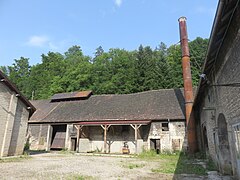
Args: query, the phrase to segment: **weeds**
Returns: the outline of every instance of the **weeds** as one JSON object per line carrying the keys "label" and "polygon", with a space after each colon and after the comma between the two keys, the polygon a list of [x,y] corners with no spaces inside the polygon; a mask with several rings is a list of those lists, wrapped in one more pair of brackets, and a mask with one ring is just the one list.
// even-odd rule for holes
{"label": "weeds", "polygon": [[207,161],[207,170],[210,171],[217,171],[218,170],[212,159],[209,157]]}
{"label": "weeds", "polygon": [[66,148],[64,148],[60,151],[58,152],[61,154],[70,155],[74,155],[76,153],[74,151],[70,151]]}
{"label": "weeds", "polygon": [[24,160],[31,159],[31,157],[27,155],[21,155],[23,156],[16,157],[12,157],[2,158],[0,159],[0,163],[14,162],[18,162]]}
{"label": "weeds", "polygon": [[74,175],[69,175],[65,177],[65,179],[70,180],[94,180],[95,178],[91,176],[87,176],[76,174],[72,174]]}
{"label": "weeds", "polygon": [[144,151],[144,152],[136,156],[145,160],[152,160],[159,161],[160,166],[157,168],[151,169],[151,171],[156,173],[187,174],[206,175],[208,171],[212,170],[216,170],[216,169],[215,165],[211,159],[206,159],[206,155],[202,153],[198,153],[194,155],[188,155],[183,152],[173,152],[175,153],[168,152],[164,152],[160,154],[156,154],[156,152],[154,151]]}
{"label": "weeds", "polygon": [[123,167],[131,169],[137,168],[141,168],[145,166],[145,164],[137,164],[129,163],[131,164],[123,165]]}

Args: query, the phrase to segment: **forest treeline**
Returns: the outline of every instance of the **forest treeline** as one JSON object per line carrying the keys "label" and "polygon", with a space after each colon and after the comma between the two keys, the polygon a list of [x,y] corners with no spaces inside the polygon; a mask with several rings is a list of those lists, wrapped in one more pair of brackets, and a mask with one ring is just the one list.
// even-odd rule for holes
{"label": "forest treeline", "polygon": [[[133,51],[128,51],[124,49],[113,48],[105,52],[101,46],[97,48],[93,58],[84,54],[79,46],[72,46],[63,54],[56,52],[50,52],[46,54],[42,54],[42,62],[32,66],[29,65],[29,59],[24,57],[15,60],[11,66],[0,66],[1,69],[27,98],[32,99],[47,99],[56,93],[86,90],[92,90],[94,94],[121,94],[132,93],[150,90],[183,87],[181,60],[181,52],[180,45],[174,45],[167,47],[164,43],[160,43],[160,45],[154,49],[148,46],[145,47],[140,45],[138,49]],[[191,63],[193,82],[193,86],[198,84],[199,76],[206,52],[208,43],[208,40],[199,37],[189,43],[191,56]]]}

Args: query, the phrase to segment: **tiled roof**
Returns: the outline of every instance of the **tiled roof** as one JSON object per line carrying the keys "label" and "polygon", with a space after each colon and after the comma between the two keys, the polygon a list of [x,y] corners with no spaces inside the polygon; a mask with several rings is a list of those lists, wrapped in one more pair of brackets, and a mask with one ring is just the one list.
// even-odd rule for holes
{"label": "tiled roof", "polygon": [[119,120],[152,120],[175,119],[186,119],[184,114],[185,110],[184,103],[183,91],[179,89],[164,89],[162,90],[155,90],[138,93],[131,94],[115,95],[92,95],[86,100],[55,102],[50,102],[50,100],[46,100],[32,101],[37,110],[33,115],[29,121],[33,123],[64,122],[96,121]]}

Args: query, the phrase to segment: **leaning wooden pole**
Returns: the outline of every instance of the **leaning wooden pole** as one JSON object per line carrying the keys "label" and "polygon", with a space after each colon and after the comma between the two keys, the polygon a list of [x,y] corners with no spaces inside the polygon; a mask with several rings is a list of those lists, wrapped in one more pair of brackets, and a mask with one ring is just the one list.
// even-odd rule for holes
{"label": "leaning wooden pole", "polygon": [[180,38],[182,53],[182,66],[183,76],[184,86],[185,106],[186,111],[185,114],[186,118],[187,136],[188,151],[189,153],[193,153],[197,151],[197,143],[196,134],[195,121],[192,109],[193,107],[193,103],[194,99],[193,94],[192,80],[190,62],[190,56],[188,43],[188,39],[186,21],[186,17],[182,17],[178,19],[179,23],[180,33]]}

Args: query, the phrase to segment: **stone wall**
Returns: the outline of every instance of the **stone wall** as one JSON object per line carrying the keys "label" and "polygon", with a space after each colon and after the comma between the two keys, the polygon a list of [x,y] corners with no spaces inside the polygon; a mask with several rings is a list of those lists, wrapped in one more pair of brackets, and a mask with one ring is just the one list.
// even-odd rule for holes
{"label": "stone wall", "polygon": [[25,142],[26,131],[27,127],[27,123],[29,115],[27,108],[16,95],[16,93],[10,90],[4,83],[0,83],[0,120],[1,118],[0,125],[0,157],[4,156],[13,155],[19,155],[23,153],[23,149]]}
{"label": "stone wall", "polygon": [[30,147],[31,150],[45,150],[47,147],[47,137],[48,125],[46,124],[35,124],[37,125],[30,124],[28,128],[28,132]]}
{"label": "stone wall", "polygon": [[148,149],[151,149],[151,141],[160,140],[160,150],[161,152],[168,151],[172,152],[173,151],[178,151],[182,150],[182,147],[184,143],[185,133],[185,122],[181,120],[179,121],[170,121],[156,122],[152,122],[151,125],[149,134],[148,139]]}
{"label": "stone wall", "polygon": [[[125,126],[117,125],[113,125],[108,129],[107,136],[107,152],[112,153],[122,153],[122,149],[125,141],[126,142],[127,142],[130,152],[131,153],[135,153],[135,143],[134,132],[133,128],[129,125],[123,125]],[[104,132],[101,126],[90,126],[85,129],[84,134],[83,136],[82,134],[82,138],[88,138],[88,147],[89,147],[88,151],[91,152],[103,152],[104,150]],[[84,145],[80,143],[80,150],[84,148],[81,148],[81,144],[82,146]],[[84,150],[88,150],[85,147]],[[85,140],[85,144],[86,146],[86,142]]]}
{"label": "stone wall", "polygon": [[[207,74],[209,81],[209,86],[205,88],[205,91],[200,109],[201,125],[201,133],[202,149],[206,150],[215,162],[221,172],[227,174],[233,174],[237,177],[240,177],[240,168],[237,161],[240,161],[237,156],[238,151],[236,145],[238,140],[236,138],[233,129],[236,125],[240,123],[240,89],[237,85],[240,81],[240,33],[240,24],[239,19],[240,13],[238,8],[237,15],[233,20],[218,55],[218,57],[214,68],[212,74]],[[206,147],[206,142],[203,144],[204,139],[203,128],[206,127],[207,133],[207,143],[208,147]],[[222,126],[226,123],[226,127]]]}
{"label": "stone wall", "polygon": [[[148,125],[143,125],[139,128],[138,133],[137,149],[137,153],[141,153],[143,149],[147,150],[151,150],[150,144],[151,140],[156,139],[160,139],[161,151],[177,151],[181,150],[184,142],[185,132],[185,121],[173,121],[169,122],[164,122],[165,124],[167,123],[168,127],[163,127],[161,122],[154,122]],[[107,153],[122,153],[122,149],[125,142],[127,144],[131,153],[136,153],[135,136],[135,132],[133,128],[129,125],[111,125],[107,132]],[[102,127],[98,125],[99,126],[83,126],[81,132],[81,137],[79,143],[79,152],[104,152],[104,131]],[[34,150],[41,150],[48,149],[47,142],[47,135],[48,125],[46,124],[36,125],[30,124],[28,130],[30,137],[30,149]],[[77,132],[75,128],[72,124],[68,124],[67,128],[65,148],[72,150],[72,139],[75,139],[77,136]]]}

